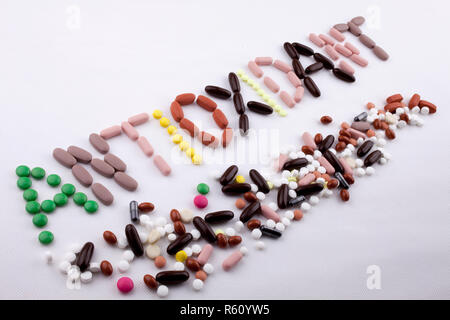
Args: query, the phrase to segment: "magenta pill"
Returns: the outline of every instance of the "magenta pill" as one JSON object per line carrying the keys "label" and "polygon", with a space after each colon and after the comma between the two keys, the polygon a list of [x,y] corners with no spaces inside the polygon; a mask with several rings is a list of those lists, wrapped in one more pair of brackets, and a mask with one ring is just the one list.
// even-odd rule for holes
{"label": "magenta pill", "polygon": [[194,203],[197,208],[201,209],[205,208],[208,204],[208,202],[207,198],[203,195],[197,195],[194,199]]}
{"label": "magenta pill", "polygon": [[366,67],[368,65],[368,61],[364,58],[359,55],[355,55],[355,54],[351,56],[350,59],[357,64],[363,67]]}
{"label": "magenta pill", "polygon": [[352,51],[346,47],[341,44],[336,44],[335,49],[337,52],[346,57],[350,57],[352,55]]}
{"label": "magenta pill", "polygon": [[360,54],[360,50],[355,46],[352,44],[348,42],[347,41],[344,45],[346,48],[350,50],[353,54],[358,54],[356,55]]}
{"label": "magenta pill", "polygon": [[127,277],[121,277],[117,282],[117,289],[123,293],[127,293],[131,291],[134,287],[134,284],[131,278]]}
{"label": "magenta pill", "polygon": [[349,64],[346,61],[342,60],[339,63],[339,68],[350,74],[354,74],[355,72],[354,68]]}
{"label": "magenta pill", "polygon": [[290,81],[292,85],[296,88],[302,85],[301,81],[296,74],[292,71],[291,71],[287,73],[288,80]]}
{"label": "magenta pill", "polygon": [[262,214],[265,218],[275,220],[273,221],[278,222],[281,220],[279,214],[270,207],[267,205],[261,205],[261,212]]}
{"label": "magenta pill", "polygon": [[312,135],[308,132],[304,132],[302,135],[302,139],[305,145],[311,147],[313,149],[317,149],[317,146]]}
{"label": "magenta pill", "polygon": [[141,149],[144,153],[145,155],[149,156],[149,157],[153,155],[154,151],[153,147],[152,146],[149,142],[144,136],[140,136],[137,141],[138,144]]}
{"label": "magenta pill", "polygon": [[139,138],[139,134],[137,130],[127,121],[123,121],[121,125],[122,130],[130,139],[134,141],[138,139]]}
{"label": "magenta pill", "polygon": [[232,268],[242,259],[243,255],[239,250],[234,252],[225,259],[222,264],[222,268],[226,271],[230,270]]}
{"label": "magenta pill", "polygon": [[297,87],[294,95],[294,100],[297,104],[298,103],[301,101],[304,94],[304,88],[302,86],[298,86],[300,87]]}

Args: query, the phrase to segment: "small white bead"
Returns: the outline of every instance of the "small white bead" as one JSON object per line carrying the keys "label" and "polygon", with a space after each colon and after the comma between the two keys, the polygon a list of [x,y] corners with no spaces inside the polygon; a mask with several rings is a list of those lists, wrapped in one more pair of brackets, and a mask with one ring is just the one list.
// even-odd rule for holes
{"label": "small white bead", "polygon": [[194,290],[198,291],[202,289],[204,285],[203,281],[199,279],[195,279],[192,284]]}
{"label": "small white bead", "polygon": [[167,237],[170,242],[174,242],[172,241],[176,240],[177,237],[176,234],[173,233],[169,233]]}
{"label": "small white bead", "polygon": [[425,115],[429,114],[430,111],[428,107],[423,107],[420,109],[420,113]]}
{"label": "small white bead", "polygon": [[311,205],[307,202],[303,202],[301,205],[301,210],[305,212],[309,211],[311,209]]}
{"label": "small white bead", "polygon": [[283,223],[279,222],[277,224],[276,222],[275,229],[281,232],[283,232],[285,229],[285,225]]}
{"label": "small white bead", "polygon": [[355,171],[356,176],[361,177],[365,175],[365,171],[364,168],[357,168]]}
{"label": "small white bead", "polygon": [[276,203],[274,202],[270,202],[268,205],[271,209],[275,211],[278,210],[278,207]]}
{"label": "small white bead", "polygon": [[405,122],[407,121],[401,120],[397,123],[397,127],[398,129],[402,129],[402,128],[406,127],[407,123]]}
{"label": "small white bead", "polygon": [[265,194],[262,192],[257,192],[256,195],[257,199],[261,201],[263,201],[265,198]]}
{"label": "small white bead", "polygon": [[290,198],[296,198],[297,196],[297,194],[295,190],[294,189],[290,189],[292,190],[289,190],[288,194]]}
{"label": "small white bead", "polygon": [[166,235],[166,231],[165,231],[164,227],[160,226],[155,229],[159,232],[160,236],[160,237],[164,237]]}
{"label": "small white bead", "polygon": [[231,237],[232,236],[236,235],[236,232],[234,228],[230,227],[228,227],[227,229],[226,227],[225,233],[226,235]]}
{"label": "small white bead", "polygon": [[196,244],[195,243],[192,247],[192,252],[194,256],[196,256],[201,253],[202,247],[200,245]]}
{"label": "small white bead", "polygon": [[379,140],[378,138],[377,145],[382,147],[386,145],[386,140],[382,138],[380,138]]}
{"label": "small white bead", "polygon": [[193,252],[193,251],[190,247],[186,247],[183,249],[188,257],[192,256]]}
{"label": "small white bead", "polygon": [[325,174],[326,173],[326,169],[322,166],[319,166],[317,169],[318,172],[322,174]]}
{"label": "small white bead", "polygon": [[73,281],[78,280],[80,277],[81,273],[79,267],[75,265],[71,266],[70,266],[67,272],[68,278]]}
{"label": "small white bead", "polygon": [[302,167],[299,172],[299,176],[302,177],[306,175],[308,172],[309,174],[309,170],[305,167]]}
{"label": "small white bead", "polygon": [[384,120],[385,118],[385,114],[381,113],[378,115],[378,119],[380,120]]}
{"label": "small white bead", "polygon": [[296,169],[295,169],[291,171],[291,176],[294,177],[298,177],[299,173],[300,172]]}
{"label": "small white bead", "polygon": [[145,225],[146,222],[150,221],[150,217],[148,215],[144,214],[142,214],[142,216],[141,214],[139,218],[139,222],[141,225]]}
{"label": "small white bead", "polygon": [[317,183],[324,184],[325,183],[325,179],[321,177],[320,177],[315,180]]}
{"label": "small white bead", "polygon": [[318,167],[319,169],[320,163],[320,162],[316,160],[313,160],[311,164],[317,169]]}
{"label": "small white bead", "polygon": [[395,112],[398,116],[399,115],[405,113],[405,112],[404,108],[397,108]]}
{"label": "small white bead", "polygon": [[375,169],[372,167],[367,167],[366,170],[366,175],[371,176],[375,173]]}
{"label": "small white bead", "polygon": [[240,251],[244,256],[248,254],[248,250],[247,247],[243,246],[241,248],[240,246]]}
{"label": "small white bead", "polygon": [[76,257],[75,253],[71,252],[67,252],[64,256],[64,260],[70,262],[68,263],[73,263],[75,261]]}
{"label": "small white bead", "polygon": [[421,127],[423,126],[424,122],[424,120],[420,118],[418,120],[417,118],[416,125],[416,126]]}
{"label": "small white bead", "polygon": [[66,261],[62,261],[59,265],[59,269],[62,273],[67,274],[69,269],[71,266],[70,262]]}
{"label": "small white bead", "polygon": [[298,151],[297,154],[299,158],[302,158],[306,156],[304,152],[300,151]]}
{"label": "small white bead", "polygon": [[379,161],[379,164],[383,165],[386,164],[387,160],[385,158],[381,158]]}
{"label": "small white bead", "polygon": [[306,160],[310,163],[312,163],[313,159],[314,160],[313,156],[308,154],[309,155],[305,155]]}
{"label": "small white bead", "polygon": [[126,237],[122,235],[120,235],[116,238],[118,239],[117,242],[117,246],[121,249],[123,249],[127,247],[128,246],[128,242]]}
{"label": "small white bead", "polygon": [[158,285],[157,291],[157,295],[160,297],[164,297],[168,296],[169,292],[169,288],[168,287],[164,285],[160,285],[159,287]]}
{"label": "small white bead", "polygon": [[237,221],[236,221],[234,225],[234,229],[238,232],[241,232],[243,230],[244,226],[243,222],[239,220]]}
{"label": "small white bead", "polygon": [[120,260],[118,264],[118,268],[119,272],[124,273],[128,271],[130,266],[129,262],[125,260]]}
{"label": "small white bead", "polygon": [[127,261],[128,262],[132,262],[134,258],[134,253],[130,250],[125,250],[122,255],[122,259]]}
{"label": "small white bead", "polygon": [[357,140],[357,144],[358,146],[362,144],[364,141],[365,140],[361,137],[360,136]]}
{"label": "small white bead", "polygon": [[256,184],[250,184],[251,188],[251,191],[255,193],[258,191],[258,188]]}
{"label": "small white bead", "polygon": [[146,243],[146,242],[148,238],[148,233],[144,232],[138,232],[141,243]]}
{"label": "small white bead", "polygon": [[290,225],[291,223],[291,219],[290,221],[287,217],[283,217],[281,220],[281,223],[286,227]]}
{"label": "small white bead", "polygon": [[310,204],[313,205],[317,205],[319,202],[320,201],[318,197],[316,196],[311,196],[309,200]]}
{"label": "small white bead", "polygon": [[174,225],[171,223],[169,223],[164,226],[165,232],[166,234],[173,233],[174,231]]}
{"label": "small white bead", "polygon": [[276,224],[274,220],[270,219],[268,219],[265,224],[268,228],[274,228]]}
{"label": "small white bead", "polygon": [[295,152],[290,152],[292,153],[288,153],[290,154],[288,155],[290,159],[297,159],[298,157],[297,153]]}
{"label": "small white bead", "polygon": [[290,181],[288,185],[289,189],[296,189],[298,186],[297,182],[293,181]]}
{"label": "small white bead", "polygon": [[258,229],[253,229],[251,233],[252,238],[256,240],[258,240],[262,235],[262,234],[261,230],[257,228]]}
{"label": "small white bead", "polygon": [[54,259],[54,256],[52,252],[50,251],[45,251],[44,254],[44,261],[48,264],[52,264]]}
{"label": "small white bead", "polygon": [[348,144],[347,147],[351,152],[355,151],[355,148],[352,144]]}
{"label": "small white bead", "polygon": [[93,278],[92,272],[88,271],[84,271],[86,272],[81,273],[80,278],[81,282],[86,283],[88,283],[92,281],[92,276]]}
{"label": "small white bead", "polygon": [[366,120],[367,122],[372,123],[376,118],[372,115],[368,115],[367,119]]}
{"label": "small white bead", "polygon": [[100,264],[101,263],[95,262],[90,262],[89,267],[89,271],[93,272],[91,273],[96,273],[101,271]]}
{"label": "small white bead", "polygon": [[194,229],[190,231],[191,235],[193,236],[193,240],[198,240],[200,237],[201,236],[199,231],[196,229]]}
{"label": "small white bead", "polygon": [[79,243],[72,243],[69,248],[70,248],[69,250],[74,253],[77,253],[81,251],[82,247],[83,246]]}
{"label": "small white bead", "polygon": [[418,114],[420,111],[420,107],[416,106],[412,108],[411,111],[413,114]]}
{"label": "small white bead", "polygon": [[[212,274],[214,271],[214,266],[212,264],[208,263],[206,263],[203,267],[203,271],[208,274]],[[242,248],[245,248],[244,252],[246,249],[245,247],[241,247],[241,252],[241,253],[245,254],[242,251],[243,251]]]}
{"label": "small white bead", "polygon": [[321,151],[317,150],[315,150],[313,155],[314,159],[317,159],[321,157],[322,155]]}
{"label": "small white bead", "polygon": [[282,173],[282,178],[289,178],[291,173],[290,172],[289,170],[283,170]]}
{"label": "small white bead", "polygon": [[311,164],[307,165],[306,167],[310,173],[314,172],[316,168]]}
{"label": "small white bead", "polygon": [[174,270],[179,271],[183,271],[185,268],[184,264],[181,262],[178,261],[174,263],[173,268]]}
{"label": "small white bead", "polygon": [[264,250],[265,248],[265,243],[262,241],[256,241],[255,244],[255,248],[258,250]]}
{"label": "small white bead", "polygon": [[294,214],[292,210],[287,210],[284,215],[285,215],[285,217],[291,220],[294,218]]}
{"label": "small white bead", "polygon": [[358,158],[358,159],[355,160],[355,164],[357,168],[360,167],[362,167],[364,164],[363,160]]}

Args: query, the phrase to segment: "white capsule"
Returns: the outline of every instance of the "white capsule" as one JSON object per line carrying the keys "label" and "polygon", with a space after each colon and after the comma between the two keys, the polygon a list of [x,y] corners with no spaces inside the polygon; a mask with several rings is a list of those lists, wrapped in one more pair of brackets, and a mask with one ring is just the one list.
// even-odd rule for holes
{"label": "white capsule", "polygon": [[357,168],[355,171],[355,175],[359,177],[361,177],[365,175],[365,171],[364,168]]}
{"label": "white capsule", "polygon": [[200,245],[196,244],[195,243],[192,247],[192,254],[195,256],[199,255],[202,249],[202,247]]}
{"label": "white capsule", "polygon": [[278,207],[276,203],[274,202],[270,202],[268,205],[271,209],[275,211],[278,210]]}
{"label": "white capsule", "polygon": [[101,263],[95,262],[90,262],[89,267],[89,271],[91,271],[93,273],[97,273],[101,271],[100,264]]}
{"label": "white capsule", "polygon": [[239,251],[240,249],[240,251],[244,256],[248,254],[248,250],[247,247],[243,246],[241,247],[240,247]]}
{"label": "white capsule", "polygon": [[285,229],[285,225],[283,223],[280,222],[276,223],[275,228],[275,229],[281,232],[283,232]]}
{"label": "white capsule", "polygon": [[383,158],[379,158],[381,159],[378,161],[380,165],[383,165],[387,163],[385,162],[387,162],[385,158],[381,157]]}
{"label": "white capsule", "polygon": [[420,111],[420,107],[416,106],[412,108],[411,111],[413,114],[418,114]]}
{"label": "white capsule", "polygon": [[429,114],[429,111],[430,113],[429,107],[423,107],[420,109],[420,113],[425,115]]}
{"label": "white capsule", "polygon": [[319,202],[320,201],[318,197],[316,196],[311,196],[309,200],[310,204],[313,205],[317,205]]}
{"label": "white capsule", "polygon": [[251,191],[255,193],[258,191],[258,188],[256,184],[250,184],[251,188]]}
{"label": "white capsule", "polygon": [[274,220],[270,219],[268,219],[265,224],[268,228],[274,228],[276,224]]}
{"label": "white capsule", "polygon": [[118,248],[123,249],[127,247],[128,246],[128,242],[126,237],[122,235],[119,235],[117,238],[117,244]]}
{"label": "white capsule", "polygon": [[76,257],[75,253],[71,252],[67,252],[64,256],[64,260],[70,262],[68,263],[73,263],[75,261]]}
{"label": "white capsule", "polygon": [[186,247],[183,249],[188,257],[192,256],[193,252],[193,251],[190,247]]}
{"label": "white capsule", "polygon": [[61,272],[65,274],[67,274],[71,266],[70,262],[66,261],[62,261],[59,265],[58,267]]}
{"label": "white capsule", "polygon": [[119,272],[124,273],[128,271],[130,267],[130,265],[128,261],[124,260],[120,260],[118,264],[118,268]]}
{"label": "white capsule", "polygon": [[236,232],[234,228],[230,227],[228,227],[227,229],[226,227],[225,234],[230,237],[236,235]]}
{"label": "white capsule", "polygon": [[290,220],[292,220],[294,218],[294,214],[292,210],[287,210],[284,214],[284,216]]}
{"label": "white capsule", "polygon": [[173,233],[174,231],[174,225],[171,223],[169,223],[164,226],[165,232],[166,234]]}
{"label": "white capsule", "polygon": [[296,198],[297,196],[297,194],[295,190],[294,189],[290,189],[292,190],[289,190],[288,194],[290,198]]}
{"label": "white capsule", "polygon": [[296,189],[298,186],[297,182],[293,181],[290,181],[288,185],[289,189]]}
{"label": "white capsule", "polygon": [[148,215],[144,214],[143,214],[139,216],[139,222],[141,225],[145,225],[146,223],[146,222],[150,221],[150,217]]}
{"label": "white capsule", "polygon": [[191,234],[193,238],[193,240],[198,240],[200,237],[201,236],[199,231],[196,229],[194,229],[190,231]]}
{"label": "white capsule", "polygon": [[174,263],[173,268],[176,271],[184,271],[185,267],[183,263],[178,261]]}
{"label": "white capsule", "polygon": [[138,232],[141,243],[145,243],[147,241],[148,237],[148,233],[144,232]]}
{"label": "white capsule", "polygon": [[307,202],[303,202],[301,205],[301,210],[304,212],[306,212],[310,210],[311,209],[311,205]]}
{"label": "white capsule", "polygon": [[52,264],[54,259],[54,256],[52,252],[50,251],[45,251],[43,257],[44,257],[44,261],[48,264]]}
{"label": "white capsule", "polygon": [[193,289],[197,291],[198,291],[202,289],[204,285],[203,281],[199,279],[195,279],[192,283]]}
{"label": "white capsule", "polygon": [[135,256],[133,252],[130,250],[125,250],[122,255],[122,259],[130,263],[131,262],[133,261]]}
{"label": "white capsule", "polygon": [[360,136],[357,140],[357,145],[360,146],[364,141],[365,140],[361,137]]}
{"label": "white capsule", "polygon": [[256,241],[255,244],[255,248],[258,250],[264,250],[265,248],[265,243],[262,241]]}
{"label": "white capsule", "polygon": [[169,242],[171,242],[175,241],[177,237],[176,234],[172,233],[171,233],[169,234],[168,234],[167,238]]}
{"label": "white capsule", "polygon": [[164,297],[168,296],[169,292],[169,288],[168,287],[164,285],[160,285],[159,287],[158,285],[157,291],[157,295],[160,297]]}
{"label": "white capsule", "polygon": [[88,271],[84,271],[86,272],[81,273],[80,278],[81,282],[86,283],[88,283],[92,281],[92,276],[93,278],[92,272]]}
{"label": "white capsule", "polygon": [[371,176],[375,173],[375,169],[372,167],[367,167],[366,170],[366,174],[367,176]]}
{"label": "white capsule", "polygon": [[286,217],[284,217],[281,219],[281,223],[286,227],[290,225],[291,224],[291,220]]}
{"label": "white capsule", "polygon": [[261,201],[263,201],[265,198],[265,194],[262,192],[257,192],[256,195],[257,199]]}
{"label": "white capsule", "polygon": [[358,159],[355,160],[355,164],[357,168],[360,167],[362,167],[364,164],[363,160],[358,158]]}
{"label": "white capsule", "polygon": [[[212,264],[208,263],[206,263],[203,267],[203,271],[208,274],[212,274],[214,271],[214,266]],[[246,247],[241,247],[241,252],[241,253],[245,255],[248,252],[246,250]],[[245,254],[242,251],[246,251],[246,253]],[[244,250],[242,249],[244,248]]]}
{"label": "white capsule", "polygon": [[251,233],[252,238],[256,240],[258,240],[262,235],[262,233],[260,229],[256,228],[257,229],[253,229]]}
{"label": "white capsule", "polygon": [[322,155],[321,151],[317,150],[315,150],[313,155],[314,159],[317,159],[321,157]]}

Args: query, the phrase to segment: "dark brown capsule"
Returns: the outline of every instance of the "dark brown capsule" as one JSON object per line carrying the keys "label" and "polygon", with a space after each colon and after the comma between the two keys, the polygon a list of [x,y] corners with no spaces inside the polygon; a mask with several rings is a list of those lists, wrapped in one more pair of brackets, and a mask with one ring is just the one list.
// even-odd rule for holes
{"label": "dark brown capsule", "polygon": [[240,91],[240,84],[238,76],[235,73],[231,72],[230,72],[228,76],[229,83],[231,88],[234,94],[235,93],[239,93]]}
{"label": "dark brown capsule", "polygon": [[248,221],[247,226],[248,229],[251,230],[258,228],[261,226],[261,221],[257,219],[252,219]]}
{"label": "dark brown capsule", "polygon": [[255,169],[251,169],[249,172],[249,175],[251,179],[258,188],[258,190],[266,194],[270,192],[270,188],[265,178]]}
{"label": "dark brown capsule", "polygon": [[172,221],[173,222],[179,221],[181,220],[181,216],[178,210],[174,209],[173,208],[170,212],[170,218]]}
{"label": "dark brown capsule", "polygon": [[141,242],[140,237],[136,229],[133,224],[128,224],[125,229],[125,232],[128,243],[130,247],[130,248],[137,257],[142,256],[144,252],[143,246]]}
{"label": "dark brown capsule", "polygon": [[325,69],[332,70],[334,67],[334,63],[329,59],[320,53],[315,53],[314,55],[314,59],[318,62],[322,62]]}
{"label": "dark brown capsule", "polygon": [[279,189],[278,191],[277,198],[277,204],[280,209],[284,209],[287,208],[289,200],[289,188],[287,184],[283,184]]}
{"label": "dark brown capsule", "polygon": [[186,271],[162,271],[157,274],[155,278],[157,282],[161,284],[168,285],[172,285],[181,283],[187,281],[189,278],[189,273]]}
{"label": "dark brown capsule", "polygon": [[364,165],[367,167],[371,166],[380,160],[383,155],[381,151],[377,150],[375,150],[366,157],[364,161]]}
{"label": "dark brown capsule", "polygon": [[174,232],[178,235],[184,235],[186,233],[186,229],[182,221],[175,221],[173,224],[174,228]]}
{"label": "dark brown capsule", "polygon": [[295,189],[297,196],[302,196],[300,195],[307,196],[312,195],[318,193],[323,190],[323,185],[320,183],[310,183],[312,184],[304,185],[300,186]]}
{"label": "dark brown capsule", "polygon": [[100,269],[103,275],[108,276],[110,276],[113,272],[113,268],[110,262],[106,260],[103,260],[100,265]]}
{"label": "dark brown capsule", "polygon": [[357,156],[361,158],[362,157],[369,153],[369,152],[372,148],[374,144],[374,142],[370,140],[366,140],[357,150]]}
{"label": "dark brown capsule", "polygon": [[222,187],[222,191],[224,194],[231,195],[237,195],[242,194],[251,190],[251,188],[250,184],[246,183],[232,183]]}
{"label": "dark brown capsule", "polygon": [[85,243],[81,250],[77,255],[75,262],[75,263],[79,268],[81,272],[83,272],[88,269],[94,250],[94,245],[92,242],[88,242],[86,243]]}
{"label": "dark brown capsule", "polygon": [[321,94],[320,90],[317,86],[315,82],[309,77],[305,77],[304,80],[304,84],[307,89],[311,94],[311,95],[315,97],[319,97]]}
{"label": "dark brown capsule", "polygon": [[292,59],[299,59],[298,53],[291,43],[287,42],[285,42],[283,46],[286,52],[290,57]]}
{"label": "dark brown capsule", "polygon": [[166,250],[169,255],[174,255],[185,247],[192,241],[193,237],[191,233],[184,233],[186,234],[180,236],[171,243],[169,245]]}
{"label": "dark brown capsule", "polygon": [[222,211],[211,212],[205,215],[205,220],[206,222],[211,224],[216,223],[220,223],[228,221],[234,218],[234,214],[232,211],[228,210],[224,210]]}
{"label": "dark brown capsule", "polygon": [[240,130],[239,130],[241,135],[243,136],[247,134],[249,129],[249,121],[248,117],[245,113],[241,115],[240,114],[239,121],[239,126]]}
{"label": "dark brown capsule", "polygon": [[228,238],[228,245],[231,247],[235,246],[241,243],[242,241],[242,240],[241,236],[231,236],[229,237]]}
{"label": "dark brown capsule", "polygon": [[230,91],[226,89],[221,87],[208,85],[208,86],[205,87],[205,91],[210,95],[216,98],[223,99],[228,99],[231,97],[231,93]]}
{"label": "dark brown capsule", "polygon": [[254,112],[259,114],[268,115],[273,113],[273,108],[270,106],[266,104],[254,101],[248,101],[247,104],[248,109]]}
{"label": "dark brown capsule", "polygon": [[344,169],[341,163],[338,159],[334,153],[329,150],[325,150],[327,151],[323,152],[323,155],[328,162],[334,167],[336,173],[337,172],[343,173],[344,171]]}
{"label": "dark brown capsule", "polygon": [[291,44],[299,54],[305,56],[310,56],[314,54],[314,50],[311,48],[307,46],[297,42],[295,42]]}
{"label": "dark brown capsule", "polygon": [[348,22],[347,25],[348,23],[349,30],[351,33],[357,37],[359,37],[362,33],[361,29],[356,24],[352,22]]}
{"label": "dark brown capsule", "polygon": [[158,287],[158,283],[154,277],[152,275],[146,274],[143,278],[143,280],[147,287],[151,289],[156,289]]}
{"label": "dark brown capsule", "polygon": [[221,248],[225,248],[227,247],[228,243],[227,237],[222,233],[218,233],[216,237],[217,239],[217,245]]}
{"label": "dark brown capsule", "polygon": [[290,171],[295,169],[299,169],[303,167],[307,166],[308,162],[309,161],[305,158],[296,158],[298,159],[293,159],[286,162],[284,164],[282,168],[282,170],[288,170]]}
{"label": "dark brown capsule", "polygon": [[117,243],[117,238],[113,232],[109,231],[104,231],[103,236],[104,240],[109,244],[113,245]]}
{"label": "dark brown capsule", "polygon": [[333,135],[328,135],[328,136],[324,138],[322,142],[319,146],[319,151],[324,152],[330,148],[331,148],[335,140],[335,139]]}
{"label": "dark brown capsule", "polygon": [[254,216],[261,213],[261,206],[259,201],[257,201],[249,204],[244,208],[240,216],[240,222],[241,220],[244,224],[245,223],[248,221]]}
{"label": "dark brown capsule", "polygon": [[307,74],[311,74],[321,70],[324,67],[322,62],[317,62],[310,65],[305,69],[305,73]]}
{"label": "dark brown capsule", "polygon": [[142,212],[146,213],[150,212],[154,210],[154,205],[152,203],[148,202],[143,202],[138,205],[138,208],[141,213]]}
{"label": "dark brown capsule", "polygon": [[187,268],[188,269],[194,272],[196,272],[200,270],[201,268],[200,264],[196,259],[189,257],[185,260],[185,264]]}
{"label": "dark brown capsule", "polygon": [[197,216],[193,218],[193,223],[196,228],[200,233],[203,238],[207,241],[213,244],[216,240],[216,236],[210,225],[202,218],[198,216]]}
{"label": "dark brown capsule", "polygon": [[226,169],[222,175],[219,180],[220,184],[224,186],[225,185],[229,184],[235,177],[238,172],[238,168],[236,165],[232,165]]}
{"label": "dark brown capsule", "polygon": [[336,178],[339,182],[339,187],[343,188],[344,189],[348,189],[350,186],[348,182],[345,178],[340,172],[336,172],[335,175]]}
{"label": "dark brown capsule", "polygon": [[293,61],[292,59],[292,64],[294,72],[298,77],[300,79],[304,79],[305,77],[305,72],[303,67],[300,61],[294,59]]}
{"label": "dark brown capsule", "polygon": [[355,82],[355,78],[354,75],[350,74],[339,68],[335,68],[332,70],[334,75],[339,79],[350,83]]}
{"label": "dark brown capsule", "polygon": [[280,238],[282,234],[281,232],[275,229],[271,228],[269,228],[263,225],[263,226],[260,227],[260,229],[262,233],[262,235],[267,236],[273,238]]}
{"label": "dark brown capsule", "polygon": [[245,111],[245,107],[244,102],[242,95],[238,92],[236,93],[234,93],[233,100],[234,105],[237,113],[242,115]]}

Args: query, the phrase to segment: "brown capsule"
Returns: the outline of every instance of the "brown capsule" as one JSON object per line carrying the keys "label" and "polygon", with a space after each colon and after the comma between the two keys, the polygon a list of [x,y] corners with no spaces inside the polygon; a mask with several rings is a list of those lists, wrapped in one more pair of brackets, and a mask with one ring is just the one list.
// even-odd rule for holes
{"label": "brown capsule", "polygon": [[222,99],[228,99],[231,97],[231,93],[230,91],[226,89],[221,87],[208,85],[208,86],[205,87],[205,91],[210,95],[217,98]]}
{"label": "brown capsule", "polygon": [[[304,80],[304,84],[307,89],[311,94],[311,95],[315,97],[319,97],[321,94],[320,90],[314,81],[309,77],[305,77]],[[298,60],[293,60],[296,61]]]}
{"label": "brown capsule", "polygon": [[257,199],[256,195],[252,192],[245,192],[247,193],[243,193],[245,194],[243,195],[246,201],[251,202],[257,201]]}
{"label": "brown capsule", "polygon": [[192,93],[185,93],[177,96],[175,100],[181,105],[187,105],[191,104],[195,101],[195,97],[197,97]]}
{"label": "brown capsule", "polygon": [[148,288],[152,289],[156,289],[158,287],[158,283],[154,277],[152,275],[146,274],[143,278],[144,282]]}
{"label": "brown capsule", "polygon": [[228,74],[228,78],[229,82],[231,88],[234,93],[240,92],[240,85],[239,80],[236,74],[232,72]]}
{"label": "brown capsule", "polygon": [[228,243],[230,247],[236,246],[237,245],[241,243],[242,242],[242,238],[239,236],[230,236],[228,239]]}
{"label": "brown capsule", "polygon": [[251,230],[258,228],[261,226],[261,221],[257,219],[252,219],[248,221],[247,226],[248,229]]}
{"label": "brown capsule", "polygon": [[409,123],[409,116],[405,113],[402,114],[401,113],[399,118],[407,123]]}
{"label": "brown capsule", "polygon": [[403,98],[401,94],[395,94],[390,96],[386,99],[387,104],[388,103],[396,102],[400,102],[404,99]]}
{"label": "brown capsule", "polygon": [[304,79],[305,77],[305,72],[303,67],[299,60],[295,59],[293,59],[292,62],[293,69],[295,74],[296,74],[299,79]]}
{"label": "brown capsule", "polygon": [[188,269],[194,272],[196,272],[200,270],[201,268],[200,264],[196,259],[189,257],[185,260],[185,264]]}
{"label": "brown capsule", "polygon": [[316,144],[317,145],[318,145],[322,142],[323,138],[323,136],[319,133],[317,133],[314,137],[314,141]]}
{"label": "brown capsule", "polygon": [[102,274],[106,276],[110,276],[113,272],[113,267],[109,261],[105,260],[103,260],[100,265],[100,267]]}
{"label": "brown capsule", "polygon": [[150,212],[154,210],[154,205],[152,203],[148,202],[143,202],[138,205],[139,212],[140,211],[145,213]]}
{"label": "brown capsule", "polygon": [[420,95],[416,93],[416,94],[413,95],[410,100],[408,104],[408,108],[411,109],[416,106],[418,106],[421,99]]}
{"label": "brown capsule", "polygon": [[321,123],[327,125],[325,124],[329,124],[331,123],[333,119],[329,116],[322,116],[320,119],[320,121]]}
{"label": "brown capsule", "polygon": [[341,142],[345,143],[345,145],[349,144],[350,142],[350,138],[346,136],[340,136],[342,135],[338,136],[338,141]]}
{"label": "brown capsule", "polygon": [[235,108],[236,112],[241,115],[244,114],[245,110],[245,106],[244,101],[242,95],[238,92],[233,95],[233,101]]}
{"label": "brown capsule", "polygon": [[181,220],[181,216],[178,210],[174,209],[173,208],[170,212],[170,218],[172,221],[173,222],[179,221]]}
{"label": "brown capsule", "polygon": [[327,182],[327,188],[331,190],[331,189],[335,189],[338,185],[339,183],[337,179],[331,179],[331,180]]}
{"label": "brown capsule", "polygon": [[345,129],[341,129],[339,132],[339,135],[345,136],[349,138],[351,138],[351,134],[346,130]]}
{"label": "brown capsule", "polygon": [[389,128],[389,127],[388,123],[384,121],[380,121],[380,128],[383,130],[385,130]]}
{"label": "brown capsule", "polygon": [[343,189],[341,189],[340,192],[340,196],[342,200],[343,201],[345,202],[349,200],[350,199],[350,195],[348,191],[349,190]]}
{"label": "brown capsule", "polygon": [[175,221],[173,224],[175,233],[179,235],[182,235],[186,233],[186,230],[184,224],[180,221]]}
{"label": "brown capsule", "polygon": [[352,138],[349,139],[350,144],[352,144],[355,148],[357,145],[358,144],[356,139]]}
{"label": "brown capsule", "polygon": [[298,53],[291,43],[287,42],[285,42],[283,46],[287,54],[289,55],[291,59],[299,59],[299,57]]}
{"label": "brown capsule", "polygon": [[109,244],[113,245],[117,243],[117,238],[113,232],[109,231],[104,231],[103,236],[104,240]]}
{"label": "brown capsule", "polygon": [[375,129],[379,130],[381,127],[381,120],[379,119],[375,119],[372,124]]}
{"label": "brown capsule", "polygon": [[339,79],[350,83],[355,82],[355,78],[354,75],[347,72],[339,68],[334,68],[332,71],[335,76]]}
{"label": "brown capsule", "polygon": [[185,118],[182,118],[180,122],[180,128],[184,129],[191,137],[195,137],[198,135],[199,131],[198,127],[191,121],[189,119]]}
{"label": "brown capsule", "polygon": [[354,178],[351,174],[347,173],[346,172],[343,176],[346,182],[351,185],[354,184]]}
{"label": "brown capsule", "polygon": [[388,128],[385,130],[385,134],[387,138],[391,140],[395,139],[396,136],[394,131],[390,128]]}
{"label": "brown capsule", "polygon": [[239,118],[239,129],[241,136],[243,136],[247,135],[249,128],[249,121],[248,116],[244,113],[245,114],[241,114]]}
{"label": "brown capsule", "polygon": [[219,233],[216,235],[217,241],[217,243],[220,248],[226,248],[228,243],[227,238],[223,233]]}
{"label": "brown capsule", "polygon": [[170,111],[172,116],[176,122],[180,122],[184,117],[184,112],[179,102],[177,101],[173,101],[170,107]]}
{"label": "brown capsule", "polygon": [[302,149],[302,152],[306,154],[313,155],[314,153],[314,149],[312,147],[308,146],[304,145],[306,146],[302,146],[301,151]]}
{"label": "brown capsule", "polygon": [[342,141],[340,141],[336,144],[335,149],[335,150],[339,152],[343,151],[346,147],[346,143]]}
{"label": "brown capsule", "polygon": [[399,108],[403,107],[403,103],[401,102],[391,102],[393,103],[389,103],[384,106],[384,111],[393,113],[395,112],[397,108]]}

